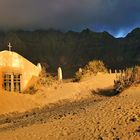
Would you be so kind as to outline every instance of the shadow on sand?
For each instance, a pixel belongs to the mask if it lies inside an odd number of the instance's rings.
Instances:
[[[92,93],[98,95],[111,97],[112,96],[117,96],[118,94],[118,92],[117,94],[113,88],[108,88],[106,89],[97,89],[96,91],[92,91]]]

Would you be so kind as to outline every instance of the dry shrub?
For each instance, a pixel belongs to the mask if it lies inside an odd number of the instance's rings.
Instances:
[[[39,76],[39,78],[37,82],[38,85],[47,86],[51,86],[55,80],[55,78],[50,74],[46,72],[45,68],[42,68],[42,70]]]
[[[79,82],[81,80],[83,76],[83,72],[80,72],[78,70],[75,74],[75,76],[73,82]]]
[[[23,94],[35,94],[38,90],[37,86],[35,85],[37,84],[35,84],[31,86],[24,91]]]
[[[104,63],[102,62],[104,61],[97,60],[93,60],[95,61],[91,61],[85,66],[84,71],[86,72],[90,72],[94,74],[97,74],[99,72],[107,72],[107,68],[106,68]]]
[[[95,74],[95,75],[99,72],[105,72],[106,73],[107,72],[107,68],[106,68],[104,63],[102,62],[104,61],[96,60],[92,60],[94,61],[90,61],[82,70],[82,72],[79,72],[79,71],[75,73],[75,76],[74,81],[80,81],[85,74]]]
[[[135,66],[134,68],[130,68],[126,69],[125,73],[121,74],[114,82],[114,89],[116,93],[120,93],[124,90],[128,88],[133,85],[138,84],[140,83],[140,66]]]
[[[55,80],[55,78],[50,75],[52,74],[47,73],[45,68],[43,66],[41,73],[40,72],[39,77],[37,81],[22,93],[30,94],[34,94],[41,88],[39,87],[45,86],[43,87],[47,86],[51,86]]]

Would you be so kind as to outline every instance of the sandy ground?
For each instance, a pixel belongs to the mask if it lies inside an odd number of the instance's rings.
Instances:
[[[20,102],[27,101],[32,104],[28,107],[24,105],[27,110],[39,105],[40,107],[32,110],[20,113],[4,114],[1,108],[1,110],[0,121],[0,139],[5,140],[54,140],[58,139],[63,140],[69,140],[73,139],[75,140],[79,139],[92,140],[139,140],[140,138],[140,86],[133,87],[125,91],[121,94],[116,96],[111,96],[105,88],[110,87],[112,84],[114,77],[114,75],[109,76],[105,75],[98,75],[98,79],[102,81],[98,81],[95,77],[91,77],[86,79],[80,83],[73,84],[73,83],[64,83],[59,87],[57,89],[47,89],[46,92],[49,90],[51,94],[55,94],[54,95],[45,96],[42,105],[41,102],[43,93],[40,93],[40,96],[36,95],[31,98],[27,96],[24,100],[24,95]],[[52,98],[50,97],[55,97],[55,99],[47,102],[46,106],[42,107],[41,106],[46,104],[44,102]],[[61,97],[59,96],[59,102],[56,103],[57,97],[54,96],[60,93]],[[104,89],[100,94],[96,92],[99,89]],[[22,108],[22,106],[18,107],[15,107],[14,110]],[[54,102],[56,104],[50,104],[48,107],[47,104]],[[62,99],[66,99],[64,102],[60,101]],[[39,101],[35,102],[38,97]],[[80,95],[81,97],[79,101],[78,99]],[[11,102],[6,104],[12,104],[12,100]],[[67,94],[66,97],[62,94]],[[18,98],[19,101],[19,97],[12,97],[14,98]],[[55,93],[51,91],[55,90]],[[82,96],[85,93],[86,96]],[[70,94],[74,95],[72,96],[68,95]],[[74,98],[75,100],[71,100]]]
[[[46,87],[42,88],[34,95],[25,94],[13,93],[0,92],[0,114],[2,114],[12,112],[23,112],[30,109],[38,107],[40,108],[45,105],[52,103],[55,103],[62,100],[80,100],[78,99],[89,97],[92,90],[96,90],[105,88],[109,87],[113,85],[113,81],[115,78],[115,74],[98,74],[100,75],[87,77],[81,82],[79,83],[68,82],[64,82],[54,85],[50,87]]]

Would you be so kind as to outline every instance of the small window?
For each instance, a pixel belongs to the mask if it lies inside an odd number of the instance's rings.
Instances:
[[[21,92],[21,74],[6,73],[3,75],[3,89],[7,91]]]
[[[21,92],[21,74],[14,74],[14,79],[13,77],[14,85],[14,92]]]
[[[4,78],[3,76],[4,80],[3,85],[4,90],[8,91],[12,91],[11,84],[11,74],[4,74]]]

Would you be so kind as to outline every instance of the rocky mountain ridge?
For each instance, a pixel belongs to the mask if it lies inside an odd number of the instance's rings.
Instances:
[[[83,67],[86,64],[91,60],[101,60],[105,63],[108,68],[117,69],[126,69],[124,68],[140,64],[140,28],[136,28],[125,37],[123,38],[115,38],[107,32],[94,32],[88,29],[86,29],[80,32],[69,31],[67,32],[62,32],[54,30],[50,30],[42,31],[44,30],[30,31],[18,31],[0,32],[0,51],[8,49],[7,45],[10,41],[13,47],[12,50],[22,55],[31,61],[35,64],[39,62],[46,66],[49,72],[56,72],[58,66],[61,66],[64,71],[65,76],[71,76],[79,67]]]

